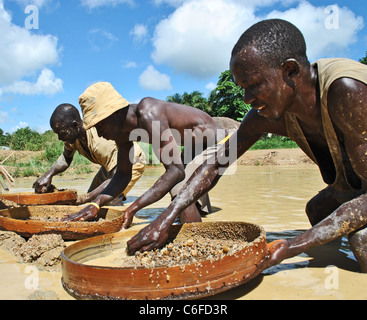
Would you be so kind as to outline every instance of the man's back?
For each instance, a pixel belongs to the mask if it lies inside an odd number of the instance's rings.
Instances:
[[[174,136],[177,144],[180,145],[184,145],[184,143],[201,144],[213,144],[220,128],[216,123],[213,118],[203,111],[189,106],[163,101],[152,98],[145,98],[136,106],[136,114],[139,120],[138,125],[139,129],[147,130],[150,135],[150,142],[152,142],[152,134],[159,130],[160,134],[169,134],[164,130],[170,130]]]

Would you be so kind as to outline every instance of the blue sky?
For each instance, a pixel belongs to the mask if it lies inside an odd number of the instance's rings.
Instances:
[[[267,18],[283,18],[297,25],[305,35],[308,47],[308,56],[311,61],[326,57],[346,57],[357,60],[365,56],[367,49],[367,10],[360,1],[333,0],[329,1],[297,0],[92,0],[0,0],[0,128],[7,132],[13,132],[18,128],[27,126],[41,132],[49,129],[49,118],[58,104],[67,102],[78,106],[78,96],[90,85],[98,81],[110,81],[125,99],[134,104],[148,95],[163,100],[169,95],[197,90],[207,96],[216,83],[220,73],[228,68],[231,49],[243,32],[254,23]]]

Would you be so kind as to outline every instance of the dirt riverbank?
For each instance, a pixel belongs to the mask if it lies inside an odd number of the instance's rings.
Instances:
[[[279,165],[295,165],[314,164],[304,153],[300,148],[296,148],[294,149],[278,149],[256,150],[251,150],[247,152],[241,157],[238,159],[237,164],[246,166]],[[13,162],[24,163],[31,161],[41,154],[43,152],[23,151],[0,150],[0,164],[5,160],[3,164],[4,167],[11,175],[15,168],[12,164]],[[63,175],[76,175],[75,170],[70,169],[63,173]],[[92,169],[96,171],[99,169],[99,165],[91,164]]]

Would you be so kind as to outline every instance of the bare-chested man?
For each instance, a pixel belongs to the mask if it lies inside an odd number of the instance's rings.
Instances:
[[[297,255],[309,249],[347,235],[352,249],[361,267],[362,272],[367,272],[367,129],[367,66],[355,61],[344,59],[323,59],[310,64],[306,55],[306,45],[302,34],[295,26],[283,20],[275,19],[260,22],[254,25],[243,34],[233,49],[230,65],[236,84],[245,89],[244,101],[253,107],[244,118],[236,134],[218,151],[218,158],[225,150],[236,148],[238,158],[243,154],[265,133],[272,133],[292,138],[319,167],[323,178],[329,186],[308,202],[306,212],[313,227],[301,235],[289,240],[279,240],[270,246],[271,257],[268,266],[276,264],[287,258]],[[208,192],[219,179],[219,162],[213,164],[205,163],[195,173],[166,210],[154,221],[142,230],[127,243],[130,253],[140,250],[148,250],[162,246],[166,240],[168,230],[177,215],[203,193]]]
[[[108,140],[114,140],[118,147],[118,155],[117,170],[110,183],[95,200],[93,205],[88,206],[78,213],[68,216],[66,220],[90,220],[98,213],[98,207],[105,205],[120,193],[127,185],[131,176],[132,165],[129,157],[129,153],[133,145],[133,141],[137,140],[152,144],[153,150],[166,169],[164,174],[156,181],[154,185],[129,206],[125,212],[123,227],[127,227],[131,224],[133,217],[137,211],[161,199],[170,191],[173,198],[180,188],[175,193],[171,192],[181,182],[190,175],[193,171],[199,164],[195,161],[190,162],[186,167],[179,151],[179,146],[184,145],[184,152],[189,152],[192,159],[200,151],[207,150],[209,146],[215,145],[218,139],[224,137],[225,133],[208,114],[198,109],[183,105],[158,100],[151,98],[144,98],[139,104],[130,104],[108,83],[95,83],[81,95],[79,102],[83,111],[84,127],[88,129],[95,126],[99,135]],[[181,213],[180,218],[181,223],[202,221],[199,208],[194,204]],[[109,103],[105,104],[104,95],[110,96]]]

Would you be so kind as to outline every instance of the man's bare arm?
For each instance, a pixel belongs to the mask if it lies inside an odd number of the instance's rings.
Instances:
[[[72,162],[75,151],[71,151],[64,148],[64,151],[48,171],[33,184],[33,189],[34,187],[36,192],[41,193],[43,189],[44,190],[47,190],[51,184],[52,180],[52,178],[56,175],[61,173],[67,170]]]
[[[209,158],[204,164],[199,167],[181,190],[177,196],[160,216],[149,225],[142,230],[128,242],[128,249],[130,254],[139,251],[151,250],[163,246],[168,236],[168,232],[169,228],[173,223],[178,215],[185,209],[196,201],[214,187],[220,178],[220,170],[225,166],[219,159],[225,154],[231,154],[230,149],[236,149],[235,157],[230,158],[230,162],[225,165],[228,166],[249,149],[262,135],[261,126],[247,126],[245,120],[238,130],[219,150],[214,160]],[[256,116],[256,115],[250,115],[249,117]],[[250,131],[247,130],[249,127]]]
[[[117,170],[110,182],[98,196],[94,200],[92,205],[88,205],[78,213],[72,214],[68,216],[64,219],[65,221],[92,220],[97,214],[100,208],[121,194],[125,189],[129,183],[131,179],[132,175],[132,164],[130,161],[129,154],[130,150],[133,146],[132,142],[128,143],[120,146],[119,145]]]

